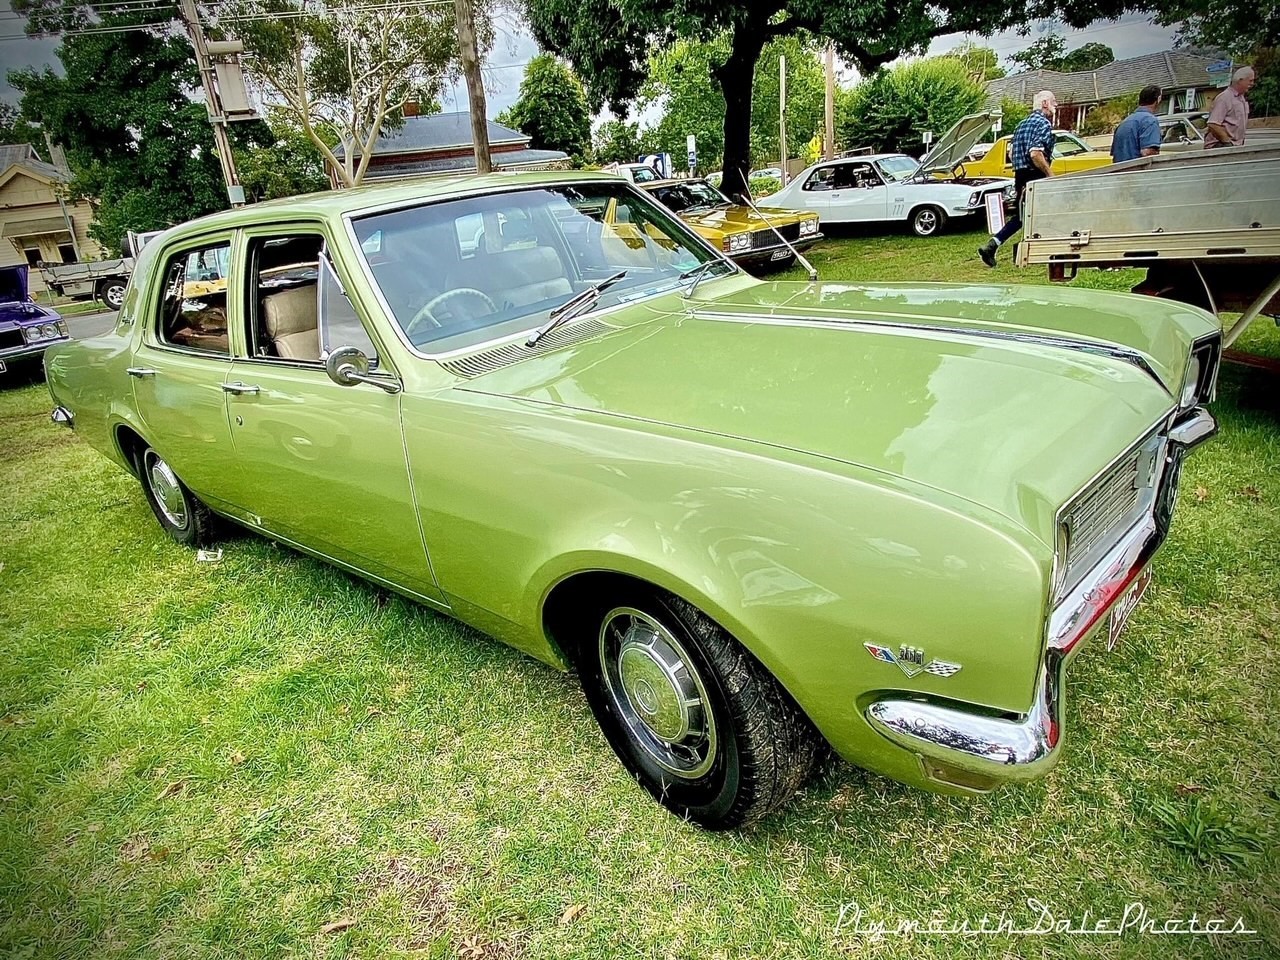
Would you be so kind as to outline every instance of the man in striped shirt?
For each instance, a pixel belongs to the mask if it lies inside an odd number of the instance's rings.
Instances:
[[[1031,114],[1017,126],[1012,138],[1011,153],[1018,209],[1002,229],[978,250],[979,256],[990,267],[996,267],[996,253],[1000,246],[1022,229],[1020,216],[1023,194],[1027,183],[1050,176],[1055,141],[1051,121],[1056,112],[1057,105],[1055,95],[1046,89],[1035,95]]]

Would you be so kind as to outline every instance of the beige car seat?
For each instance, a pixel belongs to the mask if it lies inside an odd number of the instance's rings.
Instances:
[[[314,284],[286,289],[266,296],[262,299],[263,326],[277,356],[289,359],[316,361],[320,360],[317,290]]]
[[[533,247],[479,255],[464,262],[460,275],[451,278],[453,287],[473,287],[488,293],[500,307],[506,305],[519,307],[545,300],[570,295],[573,289],[560,257],[554,248],[546,246]],[[494,279],[501,279],[501,289],[494,288]]]

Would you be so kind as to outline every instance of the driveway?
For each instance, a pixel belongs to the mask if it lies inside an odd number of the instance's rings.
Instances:
[[[68,325],[71,336],[76,339],[85,339],[101,335],[114,327],[117,315],[115,311],[75,316],[65,318]]]

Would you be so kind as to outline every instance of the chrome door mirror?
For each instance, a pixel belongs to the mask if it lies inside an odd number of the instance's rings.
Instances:
[[[369,376],[370,363],[368,357],[356,346],[342,346],[330,352],[325,361],[325,370],[332,381],[343,386],[354,386],[360,383],[368,383],[392,394],[399,393],[401,388],[399,383],[386,377]]]

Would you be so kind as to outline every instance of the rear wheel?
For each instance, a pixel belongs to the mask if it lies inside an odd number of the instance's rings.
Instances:
[[[105,306],[112,310],[119,310],[123,302],[125,290],[125,283],[117,279],[103,281],[98,288],[98,297]]]
[[[941,232],[946,222],[946,214],[942,209],[934,206],[923,206],[912,213],[910,222],[913,232],[918,236],[924,237],[933,236]]]
[[[147,500],[161,527],[177,542],[190,547],[204,546],[214,539],[216,532],[216,522],[213,514],[182,482],[163,458],[152,447],[145,447],[139,452],[137,460],[139,477]]]
[[[583,636],[579,659],[580,676],[590,705],[612,748],[635,778],[662,804],[673,812],[712,830],[750,825],[783,806],[811,774],[819,754],[820,737],[776,680],[735,640],[692,605],[656,590],[639,592],[599,612],[593,637]]]

